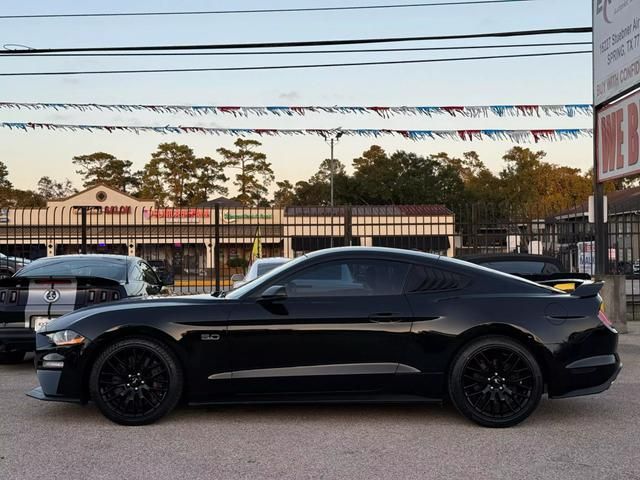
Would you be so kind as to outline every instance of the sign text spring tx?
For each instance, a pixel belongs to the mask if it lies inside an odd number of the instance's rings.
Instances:
[[[617,95],[640,84],[640,0],[593,0],[593,23],[594,87],[594,99],[596,107]]]

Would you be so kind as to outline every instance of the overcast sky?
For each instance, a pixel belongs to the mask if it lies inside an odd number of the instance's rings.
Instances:
[[[591,55],[496,60],[434,64],[256,72],[225,72],[57,77],[0,77],[0,101],[247,105],[458,105],[591,103]],[[166,17],[0,20],[0,44],[20,44],[35,48],[85,46],[257,42],[454,34],[591,25],[591,2],[586,0],[535,0],[518,4],[460,6],[339,12]],[[496,118],[468,119],[359,116],[317,115],[290,118],[213,116],[194,119],[185,115],[123,114],[0,110],[0,121],[102,124],[182,125],[260,128],[390,128],[394,129],[591,128],[591,118]],[[23,133],[0,130],[0,160],[8,165],[12,182],[18,188],[33,188],[40,176],[67,177],[80,184],[70,161],[74,155],[105,151],[132,162],[140,169],[160,142],[188,143],[199,155],[213,155],[220,146],[230,147],[234,138],[185,135],[78,133]],[[66,58],[0,58],[0,72],[66,69],[196,67],[429,58],[470,54],[463,52],[420,52],[262,57]],[[109,11],[239,9],[400,3],[404,0],[362,0],[182,1],[92,2],[32,0],[28,2],[3,2],[1,14],[104,12]],[[513,145],[507,142],[410,141],[399,139],[367,139],[343,138],[336,149],[336,156],[350,167],[351,160],[375,142],[390,151],[402,149],[427,154],[444,151],[457,156],[473,148],[492,170],[501,169],[503,153]],[[328,147],[321,138],[266,138],[261,140],[278,179],[307,179],[328,155]],[[550,162],[587,169],[593,164],[590,138],[560,143],[542,143],[531,147],[547,151]],[[553,39],[590,40],[590,35],[572,35]],[[546,50],[526,48],[526,52]]]

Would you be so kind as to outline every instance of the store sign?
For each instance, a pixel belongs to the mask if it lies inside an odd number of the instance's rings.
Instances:
[[[233,223],[238,221],[253,220],[272,220],[274,216],[270,213],[233,213],[225,212],[223,215],[223,221],[227,223]]]
[[[599,183],[640,173],[639,150],[640,120],[640,91],[623,100],[608,106],[597,112],[597,148],[596,152],[598,169],[597,176]]]
[[[594,98],[596,106],[601,105],[615,96],[640,84],[640,0],[593,0],[593,31],[594,81]]]
[[[78,214],[78,215],[82,213],[82,209],[85,208],[88,214],[94,214],[117,215],[129,215],[132,210],[132,206],[87,206],[85,207],[75,206],[71,208]]]
[[[210,209],[182,208],[162,208],[160,209],[155,209],[145,210],[144,214],[146,218],[172,219],[211,218],[211,213]]]

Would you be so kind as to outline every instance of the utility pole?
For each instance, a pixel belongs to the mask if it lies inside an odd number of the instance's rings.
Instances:
[[[343,134],[342,132],[338,131],[339,132],[331,133],[329,137],[325,137],[325,140],[328,140],[330,145],[330,206],[334,208],[334,181],[335,169],[334,148],[335,144]]]

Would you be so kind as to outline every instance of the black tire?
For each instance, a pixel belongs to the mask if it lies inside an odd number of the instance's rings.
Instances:
[[[153,423],[173,410],[180,400],[183,389],[183,374],[182,369],[174,353],[162,343],[152,339],[137,337],[119,340],[101,352],[93,364],[89,381],[89,389],[91,397],[103,414],[111,420],[119,424],[133,426]]]
[[[458,411],[471,420],[485,427],[499,428],[510,427],[520,423],[530,416],[539,403],[544,387],[542,372],[536,360],[529,350],[517,341],[503,336],[485,336],[472,341],[461,350],[454,360],[450,369],[448,383],[449,396]]]
[[[20,363],[24,360],[25,354],[24,352],[0,352],[0,364],[15,364]]]

